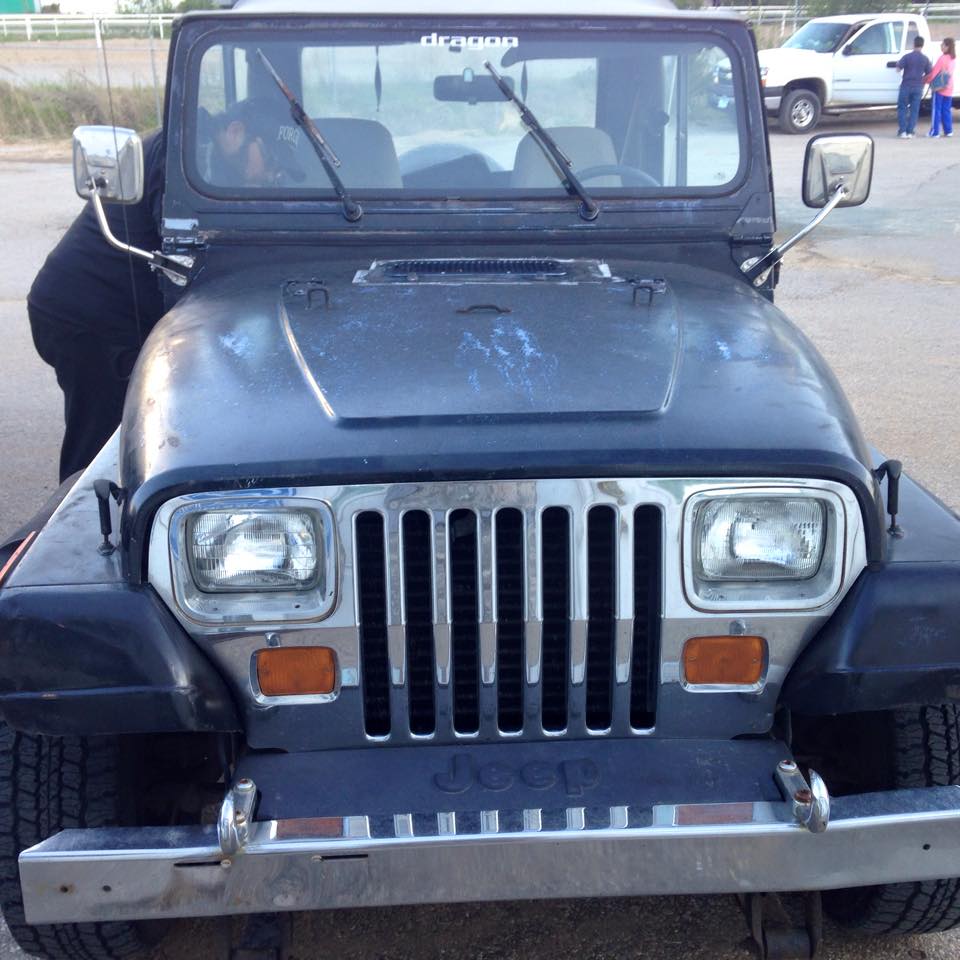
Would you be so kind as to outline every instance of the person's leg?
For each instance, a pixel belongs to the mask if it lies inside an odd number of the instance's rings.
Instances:
[[[933,137],[938,137],[940,130],[940,100],[943,99],[940,94],[934,92],[932,100],[931,121],[931,127],[928,136]]]
[[[915,132],[919,117],[920,105],[922,90],[912,90],[910,94],[909,109],[909,124],[907,130],[908,134],[913,136]]]
[[[902,84],[899,89],[897,104],[898,128],[898,136],[908,132],[908,107],[909,103],[908,96],[908,92]]]
[[[40,311],[27,306],[35,346],[42,359],[54,368],[58,382],[64,394],[65,431],[61,449],[59,472],[61,481],[90,463],[119,424],[127,382],[119,376],[113,356],[115,349],[100,339],[56,323]]]
[[[952,111],[952,97],[942,96],[941,98],[943,102],[942,123],[943,131],[946,136],[952,136],[953,132]]]

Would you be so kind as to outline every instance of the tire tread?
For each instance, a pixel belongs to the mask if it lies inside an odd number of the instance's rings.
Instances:
[[[960,877],[868,887],[832,892],[825,897],[825,907],[839,922],[869,934],[889,934],[904,935],[948,931],[960,925]],[[890,713],[893,787],[906,788],[954,784],[960,780],[960,715],[955,705],[943,705],[898,709]]]
[[[119,960],[133,956],[145,946],[135,924],[124,922],[30,925],[25,922],[17,858],[20,852],[63,828],[116,825],[120,811],[119,778],[120,759],[118,742],[111,738],[50,738],[21,733],[0,722],[0,906],[11,933],[24,952],[51,960]]]

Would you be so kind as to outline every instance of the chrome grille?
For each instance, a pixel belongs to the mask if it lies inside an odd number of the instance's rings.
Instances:
[[[458,736],[499,737],[585,736],[650,728],[654,725],[659,646],[662,519],[659,507],[643,505],[632,509],[600,504],[580,513],[566,507],[429,510],[412,508],[394,514],[365,509],[354,515],[356,609],[359,621],[361,678],[365,733],[371,737],[452,739]]]

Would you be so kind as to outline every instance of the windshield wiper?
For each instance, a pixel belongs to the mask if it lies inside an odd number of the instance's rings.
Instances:
[[[563,186],[569,196],[580,198],[579,212],[582,219],[589,221],[595,220],[599,213],[599,206],[589,195],[573,171],[571,160],[564,154],[555,140],[542,126],[530,109],[492,65],[488,60],[484,64],[504,96],[518,108],[522,121],[537,144],[556,166]]]
[[[275,69],[264,53],[258,48],[256,52],[261,61],[273,78],[279,88],[290,104],[292,118],[305,132],[319,159],[337,195],[341,202],[345,219],[350,222],[357,222],[363,214],[361,206],[350,197],[335,168],[341,166],[340,160],[320,133],[312,119],[307,115],[303,107]]]

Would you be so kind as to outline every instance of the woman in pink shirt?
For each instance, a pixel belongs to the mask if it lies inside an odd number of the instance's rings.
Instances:
[[[938,137],[942,123],[944,137],[952,137],[952,107],[954,72],[956,62],[955,43],[953,38],[945,38],[941,44],[941,55],[934,65],[930,73],[924,78],[926,83],[930,83],[942,73],[946,73],[948,78],[946,85],[941,87],[933,92],[932,117],[932,125],[928,137]]]

